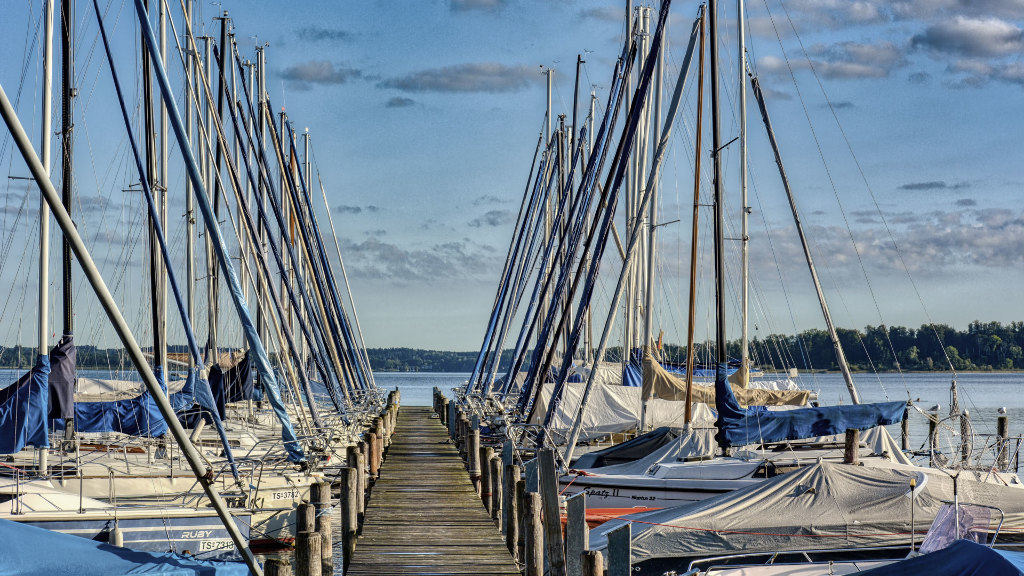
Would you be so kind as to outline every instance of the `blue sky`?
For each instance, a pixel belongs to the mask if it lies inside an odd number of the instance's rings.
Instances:
[[[584,117],[592,86],[603,107],[612,67],[623,40],[623,2],[468,0],[360,2],[255,1],[226,1],[243,55],[257,43],[268,43],[269,89],[275,107],[285,107],[297,128],[309,127],[317,166],[327,191],[368,345],[466,350],[478,347],[543,119],[545,98],[542,66],[555,68],[555,113],[571,114],[575,56],[585,53],[580,116]],[[784,158],[838,324],[849,328],[880,323],[915,326],[931,320],[963,327],[973,320],[1024,320],[1024,307],[1015,295],[1024,281],[1024,164],[1019,143],[1024,97],[1024,5],[1019,1],[764,0],[748,4],[750,64],[762,83]],[[756,106],[749,106],[752,252],[757,334],[822,326]],[[663,173],[660,221],[684,220],[662,228],[657,318],[671,342],[685,334],[686,278],[692,182],[695,91],[691,82]],[[90,104],[84,113],[90,137],[75,157],[88,165],[78,184],[102,205],[120,203],[119,217],[131,219],[116,193],[131,181],[116,110],[109,102],[109,74],[97,51],[80,66]],[[0,81],[11,96],[27,70],[19,111],[32,134],[38,133],[38,51],[32,47],[41,1],[6,10],[0,25]],[[7,219],[4,237],[17,236],[0,274],[13,287],[0,322],[28,343],[35,318],[31,307],[12,305],[33,291],[23,276],[34,267],[28,221]],[[735,4],[727,1],[721,9],[723,73],[728,81],[722,127],[726,142],[735,135]],[[676,1],[672,6],[666,92],[677,72],[697,3]],[[130,3],[109,2],[108,26],[116,27],[120,73],[133,64],[134,15]],[[106,220],[91,225],[97,249],[112,255],[110,274],[142,262],[141,250],[120,250],[126,234],[111,234]],[[739,220],[735,144],[726,152],[726,187],[733,225]],[[91,49],[96,31],[90,3],[80,2],[83,52]],[[7,182],[5,215],[21,212],[25,185]],[[25,174],[8,141],[0,158],[8,175]],[[132,300],[130,274],[121,288],[144,332],[144,307]],[[208,30],[220,6],[205,3],[200,8]],[[711,268],[703,274],[701,298],[706,299]],[[180,168],[172,164],[170,184],[181,182]],[[606,258],[606,270],[616,274],[618,263]]]

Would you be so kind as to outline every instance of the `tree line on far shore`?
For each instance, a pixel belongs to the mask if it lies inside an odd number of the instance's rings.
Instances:
[[[1024,370],[1024,321],[1007,323],[974,321],[963,332],[945,324],[924,324],[919,328],[868,326],[861,330],[837,329],[839,338],[851,369],[863,371],[909,371],[948,370],[950,363],[957,371]],[[834,349],[826,330],[810,329],[795,335],[772,335],[752,339],[750,345],[752,363],[763,368],[783,369],[792,367],[801,370],[838,370]],[[369,348],[367,352],[372,369],[383,372],[471,372],[477,360],[477,351],[456,352],[405,348]],[[130,363],[120,349],[104,349],[85,345],[77,347],[78,367],[85,369],[130,369]],[[0,368],[24,368],[32,366],[36,353],[34,346],[0,346]],[[686,359],[686,347],[675,344],[665,344],[662,348],[662,359],[680,362]],[[713,343],[697,343],[697,359],[713,358]],[[729,357],[739,358],[740,342],[736,340],[729,343]],[[621,346],[608,349],[607,360],[621,359]],[[501,365],[502,371],[511,363],[512,350],[504,350]],[[185,352],[185,346],[170,346],[171,354]]]

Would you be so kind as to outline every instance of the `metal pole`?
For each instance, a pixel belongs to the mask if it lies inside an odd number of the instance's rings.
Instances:
[[[146,386],[195,475],[250,570],[254,575],[262,575],[262,570],[249,550],[247,541],[243,538],[219,493],[213,485],[213,470],[208,468],[186,434],[125,320],[115,302],[67,211],[63,208],[54,186],[46,176],[46,171],[36,155],[4,90],[0,84],[0,113],[8,127],[45,200],[49,205],[69,247],[73,252],[131,360]]]
[[[68,214],[72,214],[73,176],[73,99],[76,94],[74,83],[74,63],[73,44],[74,22],[74,0],[61,0],[62,58],[62,199],[63,205]],[[63,338],[72,338],[74,329],[71,259],[72,251],[66,236],[62,243]]]
[[[185,187],[186,250],[186,265],[187,311],[189,318],[195,320],[195,271],[195,216],[193,194],[191,181],[186,178],[184,183]],[[186,60],[185,75],[186,91],[194,91],[194,85],[193,81],[195,74],[194,68],[196,55],[191,50],[186,50]],[[192,105],[185,105],[184,119],[186,139],[191,143],[193,136],[192,118],[193,110]],[[184,17],[187,27],[191,25],[194,8],[193,0],[187,0]],[[189,369],[194,368],[194,359],[189,354]]]
[[[51,143],[52,66],[52,46],[54,1],[47,0],[44,6],[44,39],[41,138],[40,145],[42,156],[41,162],[47,180],[50,175]],[[49,310],[48,296],[49,248],[49,228],[50,212],[45,200],[40,198],[40,226],[39,230],[40,246],[39,252],[38,317],[38,356],[48,356],[48,324],[47,317]],[[38,453],[38,469],[45,475],[48,469],[48,448],[42,447]]]
[[[716,381],[724,376],[718,372],[723,371],[728,360],[726,333],[724,247],[724,195],[720,154],[720,108],[718,67],[717,0],[709,0],[710,35],[710,54],[712,126],[712,152],[714,167],[714,211],[716,303],[716,359],[718,365],[716,369]]]
[[[684,412],[684,426],[688,427],[692,420],[692,386],[694,371],[694,337],[696,317],[696,284],[698,251],[700,195],[702,143],[705,48],[706,32],[704,12],[701,8],[700,23],[700,45],[697,110],[695,156],[693,211],[691,229],[691,260],[689,290],[689,302],[687,332],[686,385],[686,394]]]
[[[744,0],[737,0],[738,54],[739,131],[741,207],[741,311],[742,318],[739,381],[741,387],[746,387],[749,377],[749,337],[748,333],[749,295],[749,245],[748,218],[750,211],[748,204],[747,177],[746,120],[745,28]]]

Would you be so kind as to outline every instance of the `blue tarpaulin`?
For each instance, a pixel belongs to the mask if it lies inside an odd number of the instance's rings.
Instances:
[[[49,398],[48,377],[50,370],[49,358],[45,355],[38,355],[34,368],[9,386],[0,391],[0,453],[11,454],[19,452],[26,446],[49,447],[47,425],[47,418]]]
[[[78,431],[85,432],[103,433],[108,432],[118,432],[135,436],[156,437],[167,433],[168,427],[149,391],[145,390],[137,397],[109,402],[75,402],[75,424]],[[166,388],[162,371],[158,366],[153,372],[166,394]]]
[[[741,408],[727,381],[727,365],[719,364],[715,385],[715,402],[718,413],[716,440],[720,446],[724,447],[810,438],[844,433],[848,429],[864,430],[901,421],[907,404],[902,401],[852,405],[802,408],[782,411],[767,411],[761,407]]]
[[[1024,576],[1024,553],[994,549],[968,540],[959,540],[944,549],[859,573],[865,576]]]
[[[112,576],[146,574],[157,574],[163,576],[243,576],[249,573],[245,563],[201,561],[171,553],[152,553],[133,550],[6,520],[0,519],[0,541],[7,543],[0,552],[0,576]]]

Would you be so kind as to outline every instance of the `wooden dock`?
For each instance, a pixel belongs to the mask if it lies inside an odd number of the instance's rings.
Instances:
[[[519,575],[520,571],[508,551],[499,532],[476,493],[456,448],[449,443],[446,429],[432,414],[431,407],[402,407],[387,456],[366,508],[362,535],[358,540],[347,574],[356,575],[398,574],[403,575]]]

